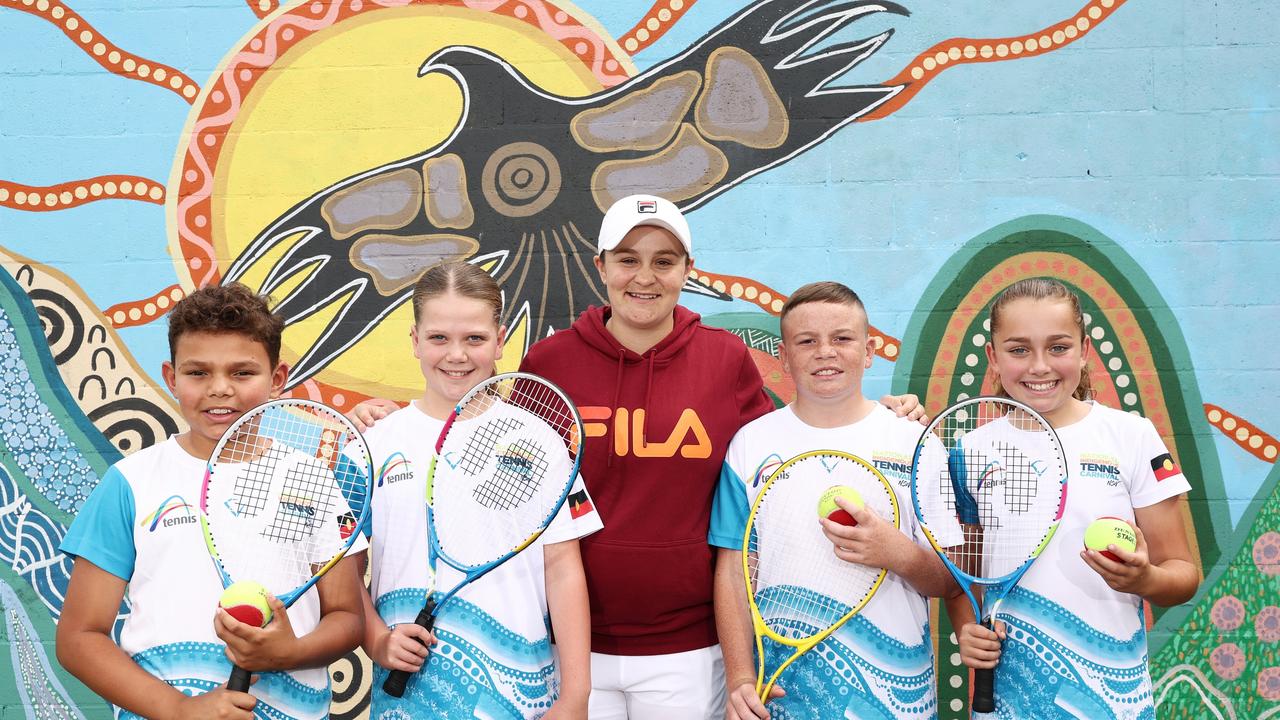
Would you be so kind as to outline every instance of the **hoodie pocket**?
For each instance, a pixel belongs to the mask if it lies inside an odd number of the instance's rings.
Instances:
[[[708,620],[712,615],[713,554],[705,538],[660,544],[625,544],[586,540],[582,545],[583,560],[590,596],[593,631],[600,634],[619,636],[652,635],[675,631]]]

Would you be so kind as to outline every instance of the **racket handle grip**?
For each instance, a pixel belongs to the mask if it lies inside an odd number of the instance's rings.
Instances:
[[[994,668],[974,670],[973,691],[973,698],[971,708],[973,712],[986,713],[994,712],[995,708],[994,691]]]
[[[251,673],[248,671],[238,666],[234,666],[227,683],[227,689],[231,691],[240,692],[248,692],[251,684]]]
[[[403,670],[392,670],[388,675],[382,686],[383,691],[390,696],[398,698],[402,697],[406,689],[411,673]],[[435,618],[435,612],[437,605],[435,597],[431,597],[413,622],[429,631],[433,629]],[[424,657],[424,666],[427,661]]]

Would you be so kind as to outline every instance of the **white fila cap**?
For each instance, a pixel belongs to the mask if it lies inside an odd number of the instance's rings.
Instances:
[[[686,220],[678,208],[666,199],[651,195],[638,194],[625,197],[615,202],[606,213],[603,219],[597,241],[597,253],[615,249],[629,231],[638,226],[654,226],[669,230],[680,242],[688,255],[692,254],[690,229]]]

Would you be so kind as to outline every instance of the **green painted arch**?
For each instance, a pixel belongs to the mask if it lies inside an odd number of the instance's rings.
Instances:
[[[1178,458],[1194,485],[1189,500],[1203,567],[1212,568],[1218,563],[1224,545],[1231,546],[1234,530],[1227,511],[1225,490],[1216,454],[1203,417],[1203,402],[1193,374],[1190,354],[1178,323],[1154,282],[1131,256],[1112,240],[1086,223],[1059,216],[1031,215],[998,225],[970,240],[946,262],[923,293],[902,340],[905,351],[894,372],[894,392],[913,392],[926,399],[930,389],[930,375],[948,323],[973,289],[1006,258],[1029,252],[1068,254],[1109,283],[1144,334],[1159,381]],[[1100,306],[1085,288],[1079,288],[1086,311]],[[1139,408],[1148,413],[1153,409],[1140,403]],[[981,312],[973,320],[981,323]]]

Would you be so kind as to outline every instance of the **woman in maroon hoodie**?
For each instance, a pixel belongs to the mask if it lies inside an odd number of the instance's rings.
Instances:
[[[547,378],[564,389],[580,408],[588,436],[581,468],[605,528],[580,542],[591,602],[592,684],[589,717],[595,720],[618,718],[677,720],[714,717],[723,712],[725,686],[712,605],[713,555],[707,536],[713,494],[727,446],[739,427],[774,409],[746,347],[733,333],[703,325],[698,315],[676,304],[693,262],[688,224],[674,204],[655,196],[637,195],[618,200],[606,213],[597,242],[596,266],[607,287],[609,306],[590,308],[570,327],[534,344],[520,368]],[[914,397],[885,399],[902,414],[915,409]]]

